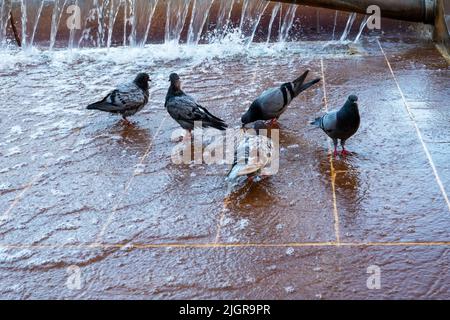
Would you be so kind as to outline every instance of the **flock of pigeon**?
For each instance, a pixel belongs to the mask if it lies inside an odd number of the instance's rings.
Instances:
[[[249,109],[241,118],[243,126],[236,146],[234,162],[227,178],[232,181],[241,176],[252,178],[258,176],[271,175],[265,171],[271,163],[274,145],[271,139],[263,135],[259,134],[260,130],[274,124],[286,110],[290,103],[301,93],[319,82],[321,78],[305,83],[309,71],[306,71],[302,76],[295,80],[265,91],[252,103]],[[183,139],[191,139],[191,133],[195,127],[212,128],[226,131],[227,125],[224,121],[210,113],[207,109],[198,104],[194,98],[184,93],[181,87],[181,81],[177,73],[172,73],[169,78],[170,84],[166,98],[165,107],[170,116],[187,132]],[[120,85],[109,93],[104,99],[88,106],[88,110],[98,110],[118,114],[128,123],[127,117],[134,115],[145,107],[149,100],[149,88],[150,76],[145,73],[139,73],[133,82]],[[339,155],[337,150],[339,139],[341,143],[343,155],[347,154],[345,147],[345,142],[358,131],[360,123],[360,117],[357,103],[358,99],[355,95],[351,95],[341,109],[329,112],[314,121],[310,124],[322,129],[334,142],[334,156]]]

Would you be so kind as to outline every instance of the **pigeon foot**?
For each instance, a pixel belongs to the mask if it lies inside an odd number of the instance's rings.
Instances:
[[[345,149],[343,149],[341,153],[342,157],[343,156],[349,155],[349,152]]]
[[[125,118],[122,118],[122,122],[126,125],[128,126],[133,125],[132,122],[130,122],[127,118],[123,117]]]

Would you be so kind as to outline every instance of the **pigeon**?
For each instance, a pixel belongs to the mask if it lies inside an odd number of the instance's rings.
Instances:
[[[151,81],[149,75],[145,73],[139,73],[133,82],[121,84],[115,89],[110,92],[103,100],[92,104],[87,107],[88,110],[98,110],[115,114],[120,114],[125,122],[129,123],[127,117],[134,115],[145,107],[149,100],[149,82]]]
[[[241,120],[244,125],[259,120],[271,120],[271,124],[277,121],[286,110],[289,105],[299,94],[320,81],[320,78],[314,80],[307,83],[304,83],[309,71],[308,70],[300,77],[292,82],[284,83],[281,87],[271,88],[262,93],[251,105],[248,111],[243,115]]]
[[[315,119],[311,124],[323,130],[329,137],[333,139],[334,145],[334,155],[337,156],[338,139],[341,141],[342,151],[342,155],[346,155],[345,142],[358,131],[360,124],[360,116],[357,103],[358,97],[351,94],[343,107],[339,110],[332,111],[319,118]]]
[[[211,114],[208,110],[197,103],[194,98],[186,94],[182,91],[180,77],[175,73],[170,75],[169,81],[171,82],[166,98],[165,107],[170,115],[183,129],[187,130],[188,134],[183,139],[190,137],[192,130],[197,126],[205,128],[211,127],[223,131],[227,129],[227,124],[219,118]]]
[[[234,182],[239,177],[246,176],[251,182],[255,176],[269,176],[275,174],[269,169],[272,162],[275,148],[273,141],[265,135],[261,134],[261,129],[266,129],[267,127],[264,121],[258,121],[252,126],[253,131],[248,131],[245,127],[239,131],[240,133],[237,138],[236,148],[234,154],[234,161],[227,177],[227,181]]]

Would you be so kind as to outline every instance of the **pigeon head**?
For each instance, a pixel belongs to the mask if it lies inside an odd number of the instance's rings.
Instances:
[[[350,95],[345,105],[348,108],[354,109],[358,109],[358,103],[357,105],[358,97],[355,95]]]
[[[350,95],[348,99],[349,101],[353,102],[357,102],[358,101],[358,97],[355,95]]]
[[[242,116],[241,121],[244,125],[254,122],[260,119],[261,113],[261,109],[259,104],[256,100],[255,102],[253,102],[248,111]]]
[[[169,81],[171,82],[171,86],[172,86],[177,90],[181,90],[181,83],[179,75],[175,73],[172,73],[169,77]]]
[[[251,128],[255,130],[257,135],[258,135],[262,132],[259,130],[268,130],[268,127],[265,121],[259,120],[255,122],[254,122]],[[266,132],[267,134],[267,131]]]
[[[137,86],[143,90],[148,90],[149,87],[150,77],[147,73],[139,73],[136,77],[134,81],[134,82]]]

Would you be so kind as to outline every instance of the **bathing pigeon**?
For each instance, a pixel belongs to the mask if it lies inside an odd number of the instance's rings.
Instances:
[[[306,71],[302,76],[292,82],[286,83],[278,87],[269,89],[262,93],[262,95],[255,100],[251,105],[249,109],[242,117],[242,123],[245,124],[260,120],[271,120],[271,123],[275,122],[286,110],[288,106],[292,101],[295,98],[302,92],[309,88],[320,81],[320,78],[307,83],[304,83],[309,71]]]
[[[267,176],[275,174],[271,168],[275,147],[272,139],[261,133],[261,129],[267,129],[266,125],[264,121],[257,121],[252,128],[253,130],[248,130],[244,127],[237,136],[236,147],[234,155],[234,161],[227,177],[227,181],[234,182],[239,176],[247,176],[250,180],[255,176]]]
[[[129,122],[126,118],[135,114],[144,108],[144,106],[148,103],[149,97],[149,82],[151,81],[149,75],[145,73],[139,73],[133,82],[122,84],[112,91],[102,100],[92,104],[87,107],[88,110],[98,110],[121,115],[126,122]]]
[[[322,129],[329,137],[333,139],[334,145],[334,154],[336,157],[337,153],[338,140],[341,140],[342,152],[343,155],[347,154],[345,147],[345,142],[358,131],[360,124],[360,116],[357,103],[358,97],[354,95],[351,95],[343,107],[339,110],[332,111],[317,119],[311,123],[313,125]]]
[[[192,130],[197,126],[205,128],[211,127],[220,130],[226,130],[227,124],[219,118],[211,114],[208,110],[197,103],[194,98],[186,94],[182,91],[180,78],[176,73],[172,73],[169,80],[171,83],[166,98],[165,107],[170,115],[183,129],[187,130],[189,134],[185,138],[190,136]]]

